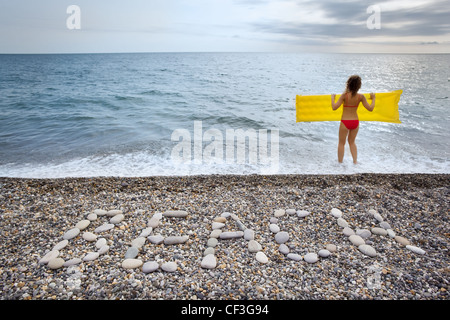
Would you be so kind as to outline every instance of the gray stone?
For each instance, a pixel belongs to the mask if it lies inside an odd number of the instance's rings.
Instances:
[[[89,241],[89,242],[96,241],[97,237],[97,235],[91,232],[85,231],[87,232],[84,232],[82,237],[83,237],[84,240]]]
[[[153,229],[152,227],[148,227],[144,229],[143,229],[140,234],[139,237],[146,237],[150,236],[151,233]]]
[[[318,255],[315,253],[307,253],[303,258],[306,262],[310,263],[314,263],[318,261]]]
[[[118,214],[114,216],[110,219],[110,223],[113,224],[117,224],[124,220],[125,216],[122,214]]]
[[[148,236],[147,238],[151,243],[155,244],[159,244],[163,242],[164,241],[164,237],[162,235],[158,234],[156,235]]]
[[[77,227],[80,231],[85,229],[89,226],[90,222],[90,220],[82,220],[78,222],[75,226],[76,229]]]
[[[188,215],[187,211],[181,210],[173,210],[171,211],[167,211],[163,213],[163,216],[168,217],[173,217],[182,218],[187,216]]]
[[[277,209],[276,211],[275,209],[274,216],[276,217],[280,217],[284,215],[285,215],[285,210],[283,209]]]
[[[424,255],[426,252],[422,249],[418,247],[411,245],[406,245],[406,248],[413,252],[417,254]]]
[[[239,219],[238,221],[237,219],[236,224],[241,231],[243,231],[247,229],[247,228]]]
[[[304,210],[300,210],[296,212],[298,217],[301,218],[308,216],[311,213],[308,211]]]
[[[66,267],[67,267],[80,264],[83,261],[79,258],[73,258],[69,260],[64,262],[63,266]]]
[[[376,213],[372,216],[379,222],[382,222],[383,221],[383,217],[378,213]]]
[[[80,229],[76,228],[74,228],[69,230],[63,235],[63,239],[69,240],[75,238],[80,233]]]
[[[268,263],[268,261],[269,261],[267,256],[261,251],[260,251],[256,253],[256,260],[261,263],[264,264]]]
[[[287,258],[297,261],[301,261],[302,260],[302,256],[298,254],[294,253],[288,253],[287,256]]]
[[[344,235],[349,236],[354,235],[355,233],[352,229],[348,227],[344,227],[342,232],[343,232]]]
[[[87,220],[91,221],[95,221],[97,218],[97,214],[93,213],[91,213],[87,216]]]
[[[54,246],[52,250],[58,250],[58,251],[62,249],[67,246],[68,242],[68,240],[66,239],[64,240],[63,240],[58,243]]]
[[[51,260],[57,258],[59,255],[59,250],[52,250],[48,252],[39,260],[39,264],[46,264]]]
[[[131,246],[136,247],[138,249],[142,248],[144,246],[146,239],[145,237],[140,237],[133,239],[131,243]]]
[[[107,211],[102,209],[96,209],[92,212],[98,216],[103,216],[107,214]]]
[[[204,268],[208,269],[212,269],[216,267],[217,263],[216,256],[215,258],[214,254],[209,254],[205,256],[204,256],[201,262],[201,267]]]
[[[96,248],[100,249],[103,246],[107,244],[107,240],[105,238],[101,238],[97,240],[96,245],[95,243]]]
[[[151,217],[148,222],[147,227],[152,227],[153,229],[158,227],[160,223],[160,219],[159,219],[155,217]]]
[[[232,232],[222,232],[219,237],[221,238],[219,239],[228,239],[239,238],[243,237],[244,233],[243,231],[236,231]]]
[[[159,267],[159,264],[155,261],[149,261],[145,263],[144,263],[142,267],[142,271],[145,273],[148,273],[156,271]]]
[[[391,228],[390,224],[384,221],[382,221],[381,223],[380,221],[380,225],[379,223],[380,227],[381,227],[385,229],[391,229]]]
[[[331,215],[333,215],[333,217],[338,218],[342,217],[342,211],[336,208],[332,208],[331,211]]]
[[[175,272],[177,270],[177,266],[176,262],[166,262],[161,265],[161,269],[167,272]]]
[[[280,252],[284,254],[288,254],[290,251],[289,247],[288,246],[284,244],[280,244],[279,249]]]
[[[278,244],[282,244],[288,241],[289,239],[289,234],[287,232],[281,231],[282,232],[278,232],[275,236],[275,240]]]
[[[225,225],[224,223],[216,222],[212,222],[212,228],[213,230],[218,229],[220,229],[224,227]]]
[[[218,243],[218,239],[216,238],[209,238],[207,242],[207,246],[210,247],[215,247]]]
[[[327,244],[326,247],[327,250],[331,252],[336,252],[337,250],[337,249],[336,245],[332,244]]]
[[[122,263],[122,268],[127,269],[132,269],[141,267],[143,263],[142,260],[138,259],[125,259]]]
[[[48,263],[48,267],[51,269],[56,269],[61,268],[64,264],[65,263],[64,259],[57,257],[58,258],[51,259]]]
[[[275,224],[270,224],[269,226],[269,230],[273,233],[278,233],[280,230],[279,226]]]
[[[92,261],[98,258],[99,257],[99,253],[97,252],[89,252],[83,257],[83,261]]]
[[[356,231],[356,235],[359,235],[361,238],[366,239],[370,237],[371,235],[371,234],[370,230],[364,229],[357,229]]]
[[[262,250],[262,246],[256,241],[254,240],[250,240],[248,243],[248,248],[249,252],[250,252],[254,253]]]
[[[109,246],[105,244],[104,246],[103,244],[102,248],[101,246],[97,252],[100,254],[98,255],[101,255],[105,253],[109,250],[110,247]]]
[[[222,230],[220,229],[214,229],[210,234],[210,238],[218,238],[222,232]]]
[[[114,228],[114,224],[104,224],[98,227],[94,230],[96,233],[100,233],[106,231],[107,231]]]
[[[186,242],[187,241],[189,237],[187,236],[169,236],[164,239],[164,244],[167,245],[181,244]]]
[[[396,234],[395,233],[392,229],[387,229],[388,236],[391,238],[395,238]]]
[[[248,241],[254,239],[255,234],[254,230],[250,229],[246,229],[245,231],[244,229],[244,239]]]
[[[365,242],[363,238],[357,235],[350,235],[349,238],[350,242],[353,242],[351,243],[357,246],[361,246],[359,245],[365,244]]]
[[[112,217],[114,217],[116,215],[121,214],[124,212],[121,210],[110,210],[108,211],[107,211],[106,215]]]
[[[136,258],[139,252],[139,249],[135,247],[131,246],[132,247],[129,247],[125,254],[124,258],[127,259],[132,259]]]
[[[375,227],[371,229],[371,231],[373,234],[380,235],[384,236],[387,235],[387,231],[385,229],[377,227]]]
[[[208,255],[209,254],[215,254],[215,249],[212,247],[207,247],[204,252],[203,255],[204,256]]]
[[[294,215],[296,213],[296,209],[291,209],[293,208],[290,209],[286,209],[286,214],[290,215]]]
[[[340,217],[341,218],[337,218],[337,223],[340,227],[344,228],[349,226],[346,220]]]
[[[363,245],[358,246],[359,251],[366,255],[371,257],[375,257],[376,255],[376,251],[372,246],[365,244],[361,244]]]
[[[318,254],[321,257],[327,257],[331,255],[331,252],[330,251],[326,249],[323,249],[319,251]]]

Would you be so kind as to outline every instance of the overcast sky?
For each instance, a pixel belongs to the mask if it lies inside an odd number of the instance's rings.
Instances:
[[[308,52],[355,52],[450,53],[450,8],[448,0],[399,0],[378,2],[349,0],[342,1],[322,0],[114,0],[3,0],[0,4],[0,53],[74,53],[97,52],[200,52],[209,51]],[[80,29],[68,29],[66,22],[71,15],[66,12],[69,5],[77,5],[80,9]],[[367,20],[373,24],[379,21],[379,29],[368,29]],[[371,5],[380,10],[379,17],[375,11],[367,11]]]

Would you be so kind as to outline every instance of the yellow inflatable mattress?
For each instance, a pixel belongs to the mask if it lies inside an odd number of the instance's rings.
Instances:
[[[296,122],[330,121],[340,121],[342,113],[342,105],[336,110],[333,111],[331,104],[331,95],[296,95]],[[390,92],[382,93],[375,93],[376,97],[375,106],[372,112],[368,111],[360,102],[357,112],[360,121],[378,121],[385,122],[400,123],[398,105],[402,91],[402,89]],[[368,102],[371,103],[370,94],[364,94]],[[339,95],[336,95],[335,101],[339,100]]]

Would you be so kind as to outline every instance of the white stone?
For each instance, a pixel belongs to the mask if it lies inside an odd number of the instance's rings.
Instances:
[[[327,244],[326,247],[327,250],[331,252],[336,252],[337,250],[337,249],[336,245],[332,244]]]
[[[201,262],[201,267],[204,268],[208,269],[212,269],[216,267],[217,263],[216,256],[215,258],[214,254],[208,254],[204,256]]]
[[[152,235],[147,237],[148,240],[153,244],[159,244],[163,242],[164,241],[164,237],[162,235],[158,234],[156,235]]]
[[[64,259],[57,257],[58,258],[51,259],[48,263],[48,267],[51,269],[56,269],[61,268],[64,264],[65,263]]]
[[[256,260],[261,263],[264,264],[268,263],[268,257],[261,251],[260,251],[256,253]]]
[[[318,255],[321,257],[327,257],[331,255],[331,252],[329,250],[325,249],[321,249],[320,251],[319,249]]]
[[[336,208],[332,208],[331,211],[331,216],[332,214],[335,218],[339,218],[342,217],[342,211]]]
[[[161,269],[167,272],[175,272],[177,270],[177,266],[176,262],[166,262],[161,265]]]
[[[125,259],[122,263],[122,267],[125,269],[132,269],[141,267],[143,263],[142,260],[138,259]]]
[[[39,264],[46,264],[51,260],[57,258],[59,255],[59,250],[52,250],[48,252],[39,260]]]
[[[231,213],[227,212],[224,212],[220,215],[223,217],[227,218],[231,216]]]
[[[280,244],[279,249],[280,252],[284,254],[288,254],[290,251],[289,247],[288,246],[284,244]]]
[[[76,228],[74,228],[69,230],[63,235],[63,239],[69,240],[75,238],[80,233],[80,229]]]
[[[386,230],[387,232],[389,237],[391,238],[395,238],[396,234],[395,233],[392,229],[388,229]]]
[[[207,246],[210,247],[215,247],[218,243],[218,239],[216,238],[209,238],[207,242]]]
[[[216,222],[212,222],[212,228],[213,230],[218,229],[220,229],[224,227],[225,225],[224,223]]]
[[[210,234],[210,238],[218,238],[222,232],[222,230],[220,229],[214,229]]]
[[[163,215],[161,212],[158,212],[154,213],[152,217],[157,219],[160,220],[162,220],[160,219],[164,216]]]
[[[93,213],[90,213],[87,217],[88,220],[91,221],[95,221],[97,218],[97,214]]]
[[[114,224],[104,224],[98,227],[94,230],[97,233],[99,233],[110,230],[110,229],[114,228]]]
[[[304,210],[300,210],[298,211],[297,212],[297,216],[300,218],[302,218],[307,216],[311,213],[308,211]]]
[[[164,244],[167,245],[181,244],[186,242],[188,240],[189,236],[169,236],[164,239]]]
[[[52,250],[60,250],[67,246],[68,242],[68,240],[66,239],[64,240],[63,240],[58,243],[54,246]]]
[[[365,242],[363,238],[357,235],[350,235],[349,238],[350,242],[353,242],[351,243],[357,246],[365,244]]]
[[[63,266],[66,267],[72,266],[75,265],[79,264],[83,261],[79,258],[73,258],[69,260],[64,262]]]
[[[340,217],[341,218],[337,218],[337,223],[340,227],[344,228],[349,226],[346,220]]]
[[[373,234],[380,235],[384,236],[387,235],[387,231],[385,229],[377,227],[375,227],[371,229],[371,231]]]
[[[150,227],[154,228],[158,227],[160,223],[160,219],[154,218],[156,217],[151,217],[148,222],[147,226]]]
[[[279,232],[275,235],[275,240],[278,244],[282,244],[288,241],[289,239],[289,234],[287,232],[283,231]]]
[[[107,214],[107,211],[102,209],[96,209],[92,212],[98,216],[103,216]]]
[[[383,217],[378,213],[376,213],[372,216],[379,222],[382,222],[383,221]]]
[[[371,257],[375,257],[376,255],[376,251],[372,246],[365,244],[361,244],[363,245],[358,246],[359,251],[366,255],[370,256]]]
[[[373,216],[378,213],[377,212],[377,211],[373,209],[370,209],[369,208],[368,213]]]
[[[140,234],[139,237],[148,237],[151,233],[153,229],[152,227],[148,227],[144,229],[143,229]]]
[[[275,209],[274,216],[276,217],[280,217],[284,215],[285,215],[285,210],[283,209],[277,209],[276,211]]]
[[[215,254],[215,249],[212,247],[207,247],[204,252],[203,255],[204,256],[208,255],[209,254]]]
[[[186,211],[182,210],[174,210],[172,211],[167,211],[163,213],[163,216],[168,217],[175,217],[180,218],[185,217],[189,214]]]
[[[413,252],[417,254],[424,255],[426,252],[422,249],[418,247],[411,245],[406,245],[406,248]]]
[[[279,226],[275,224],[270,224],[269,226],[269,230],[273,233],[278,233],[280,230]]]
[[[258,242],[254,240],[250,240],[248,243],[248,248],[249,252],[250,252],[254,253],[262,250],[262,246]]]
[[[296,209],[295,209],[289,208],[291,209],[286,209],[286,214],[290,215],[294,215],[296,213]]]
[[[82,220],[78,222],[75,226],[76,229],[77,227],[80,231],[85,229],[89,226],[90,222],[90,220]]]
[[[314,263],[318,261],[318,255],[315,253],[307,253],[303,258],[306,262],[310,263]]]
[[[99,257],[99,253],[97,252],[91,252],[87,253],[83,258],[83,261],[92,261],[98,258]]]
[[[110,219],[110,223],[113,224],[117,224],[124,220],[125,216],[122,214],[118,214],[114,216]]]
[[[294,253],[288,253],[287,256],[287,258],[297,261],[301,261],[302,260],[302,256],[298,254]]]
[[[136,247],[138,249],[142,248],[144,246],[146,239],[145,237],[138,237],[134,239],[133,239],[131,243],[131,246]]]
[[[97,239],[97,235],[91,232],[87,232],[89,231],[85,232],[84,231],[82,238],[83,236],[83,239],[90,242],[92,241],[96,241]]]
[[[155,261],[149,261],[145,263],[144,263],[142,267],[142,271],[145,273],[148,273],[156,271],[159,267],[159,264]]]
[[[348,227],[344,227],[343,230],[343,234],[347,236],[350,236],[355,234],[355,233],[352,229]]]
[[[124,212],[121,210],[110,210],[108,211],[107,211],[106,215],[112,217],[114,217],[116,215],[121,214]]]
[[[250,229],[246,229],[245,231],[244,229],[244,239],[248,241],[250,240],[254,240],[255,234],[254,230]]]
[[[228,232],[222,232],[219,237],[221,238],[219,239],[228,239],[239,238],[243,237],[244,233],[243,231],[232,231]]]
[[[100,254],[98,255],[101,255],[105,253],[109,250],[110,247],[109,246],[105,244],[104,246],[103,244],[102,248],[101,246],[97,252]]]

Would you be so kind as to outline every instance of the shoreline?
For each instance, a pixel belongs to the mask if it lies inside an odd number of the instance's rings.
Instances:
[[[0,209],[2,234],[5,240],[2,248],[0,297],[9,300],[89,300],[117,299],[218,300],[264,299],[273,300],[326,300],[393,299],[448,300],[449,262],[449,174],[382,174],[366,173],[342,175],[209,175],[185,176],[54,178],[0,178]],[[96,228],[108,221],[112,217],[100,216],[59,252],[64,261],[74,257],[81,257],[95,249],[95,242],[84,240],[82,233],[88,231],[107,240],[109,251],[92,261],[84,261],[72,267],[64,267],[53,270],[38,261],[63,238],[64,234],[96,209],[122,210],[124,219],[107,232],[95,232]],[[152,244],[147,240],[136,257],[142,261],[175,262],[177,267],[174,273],[160,269],[145,274],[141,268],[127,269],[122,268],[124,256],[134,240],[143,231],[154,213],[184,209],[189,215],[183,219],[163,218],[153,233],[165,236],[189,235],[186,243],[174,245]],[[243,238],[219,240],[215,248],[217,266],[211,269],[202,268],[201,263],[212,229],[213,220],[225,212],[231,212],[247,228],[254,230],[255,237],[268,259],[267,263],[259,263]],[[348,239],[330,212],[332,208],[339,208],[352,230],[377,228],[380,222],[367,212],[372,209],[379,213],[395,233],[425,251],[424,255],[412,252],[389,236],[372,234],[366,241],[378,252],[374,258],[364,255]],[[291,236],[287,245],[291,252],[303,257],[309,252],[316,252],[333,243],[338,250],[314,263],[292,260],[280,251],[269,224],[276,224]],[[287,214],[275,218],[274,211],[291,209],[309,211],[309,215],[303,218]],[[234,221],[227,217],[223,232],[240,230]],[[376,288],[368,288],[368,282],[375,275],[379,280]],[[380,269],[373,273],[373,265]]]

